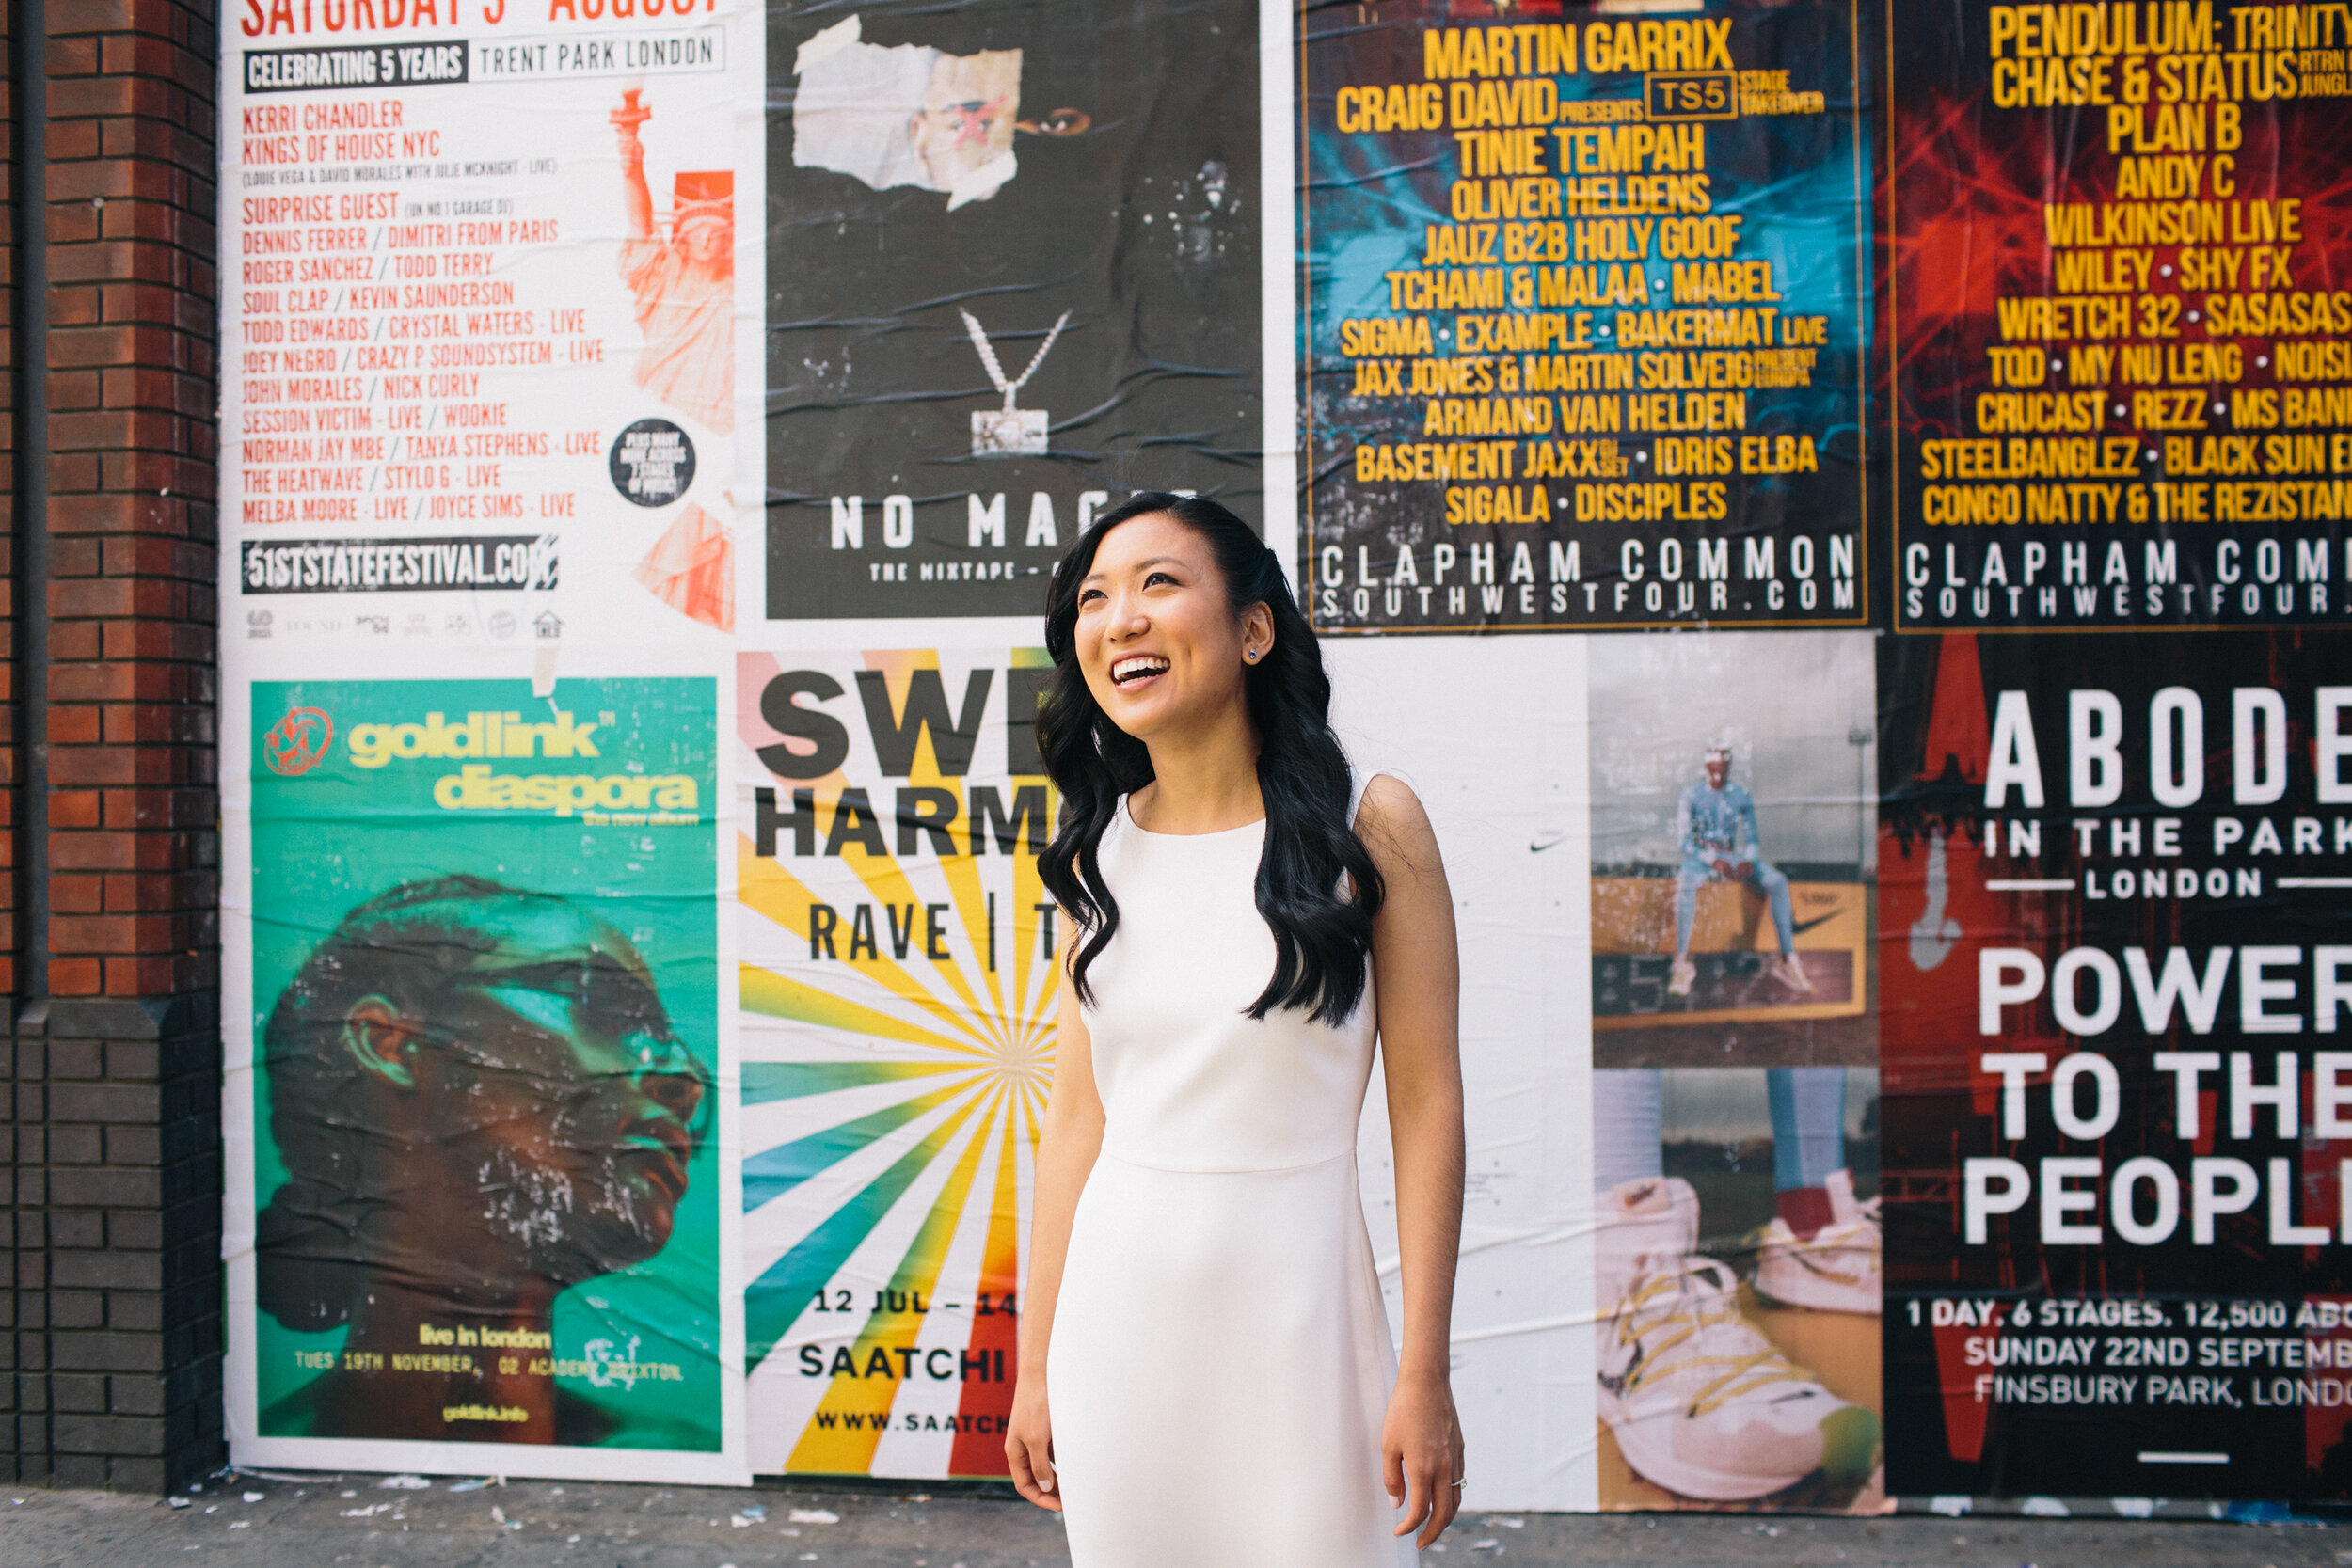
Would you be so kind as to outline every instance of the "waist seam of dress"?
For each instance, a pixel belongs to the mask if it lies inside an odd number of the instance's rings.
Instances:
[[[1354,1160],[1357,1151],[1351,1148],[1317,1159],[1287,1164],[1268,1166],[1216,1167],[1172,1166],[1136,1158],[1104,1146],[1098,1150],[1097,1159],[1107,1158],[1140,1168],[1171,1174],[1191,1175],[1240,1175],[1277,1174],[1307,1170],[1343,1159]]]

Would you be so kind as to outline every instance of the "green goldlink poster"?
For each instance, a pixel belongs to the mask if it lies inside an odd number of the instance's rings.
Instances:
[[[262,1438],[718,1452],[722,1444],[720,1173],[715,1127],[719,1046],[713,681],[674,678],[558,681],[540,698],[528,681],[255,682],[252,690],[252,911],[257,1435]]]

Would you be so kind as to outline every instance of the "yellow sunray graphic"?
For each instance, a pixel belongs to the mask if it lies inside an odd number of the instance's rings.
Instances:
[[[1027,1044],[1018,1037],[1034,1027],[1036,999],[1030,990],[1029,954],[1042,928],[1033,907],[1041,900],[1033,854],[1022,852],[1026,845],[1016,844],[1011,857],[1014,884],[1009,908],[993,911],[980,865],[989,848],[979,823],[967,812],[960,834],[949,829],[946,840],[961,853],[942,858],[938,863],[961,919],[966,950],[981,959],[975,968],[989,994],[985,1007],[971,993],[961,965],[944,976],[970,1005],[1009,1026],[1008,1044]],[[935,650],[867,652],[867,668],[884,676],[884,689],[894,715],[905,712],[914,672],[941,668]],[[934,736],[927,728],[920,736],[910,761],[909,787],[955,788],[964,776],[947,774],[941,764]],[[1001,958],[1009,953],[1014,959],[1014,988],[1009,1001],[1003,987]],[[1044,820],[1051,823],[1058,798],[1049,782],[1044,784]],[[999,945],[996,934],[1000,924],[1009,941]]]
[[[739,966],[741,1006],[746,1011],[967,1054],[975,1053],[969,1042],[947,1038],[902,1020],[818,990],[793,978],[747,963]]]
[[[739,882],[741,904],[801,939],[807,941],[812,906],[826,902],[779,862],[754,854],[752,841],[743,838],[739,845]],[[877,957],[841,960],[845,966],[883,987],[893,995],[932,1015],[935,1019],[967,1037],[968,1044],[946,1048],[991,1053],[1002,1049],[1001,1032],[973,1010],[960,1010],[933,995],[921,980],[890,958]]]
[[[914,1308],[917,1297],[930,1301],[1005,1097],[1001,1091],[986,1097],[982,1118],[885,1289],[903,1307],[871,1312],[848,1354],[855,1371],[835,1373],[787,1462],[788,1470],[856,1474],[869,1469],[882,1431],[870,1418],[894,1408],[904,1361],[897,1353],[914,1348],[927,1315]],[[977,1099],[932,1135],[943,1139],[984,1103]],[[854,1425],[842,1418],[859,1417]]]
[[[879,942],[871,958],[850,957],[840,961],[882,984],[888,991],[967,1034],[981,1050],[1001,1049],[1003,1030],[998,1019],[983,1007],[957,969],[933,967],[966,1005],[963,1012],[940,1000],[919,978],[882,956]],[[812,906],[831,901],[820,898],[778,860],[757,853],[759,846],[750,837],[739,837],[739,887],[741,903],[806,941]],[[863,845],[844,844],[836,857],[884,905],[897,908],[901,895],[911,897],[913,890],[902,868],[889,855],[874,856]],[[837,823],[843,796],[850,786],[838,770],[795,786],[810,790],[812,807],[828,812]]]
[[[985,958],[985,897],[969,838],[969,820],[963,856],[944,856],[938,863],[961,925],[964,952]],[[936,650],[868,651],[865,657],[867,669],[883,675],[885,695],[893,714],[903,715],[908,705],[914,673],[919,670],[940,670]],[[975,990],[960,958],[945,964],[934,961],[934,971],[977,1019],[994,1026],[999,1044],[1004,1042],[1002,998],[983,999]],[[909,788],[939,788],[961,783],[961,775],[949,777],[940,765],[935,736],[927,725],[918,735],[906,780]],[[904,870],[895,859],[861,852],[856,869],[870,891],[884,902],[894,901],[896,892],[912,894]],[[918,832],[911,842],[919,846],[929,839]],[[843,861],[850,863],[849,847],[844,846]]]
[[[1032,921],[1025,928],[1016,925],[1010,934],[1021,950],[1019,997],[1026,1005],[1009,1008],[1000,992],[984,999],[976,993],[965,972],[963,953],[931,964],[970,1010],[962,1013],[932,993],[916,975],[878,951],[871,957],[839,959],[845,966],[878,982],[898,996],[962,1029],[984,1053],[1033,1048],[1041,1020],[1041,999],[1030,996],[1030,950],[1041,934],[1041,921]],[[739,841],[739,881],[744,904],[803,940],[807,939],[810,906],[823,901],[790,871],[753,852],[750,839]],[[961,936],[975,969],[985,968],[986,905],[977,867],[956,866],[973,887],[971,897],[978,927],[967,917]],[[891,892],[910,892],[904,875],[894,868],[889,876],[861,875],[861,880],[884,902],[895,905]],[[1016,889],[1025,882],[1036,886],[1033,869],[1016,866]],[[907,903],[911,922],[915,903]]]

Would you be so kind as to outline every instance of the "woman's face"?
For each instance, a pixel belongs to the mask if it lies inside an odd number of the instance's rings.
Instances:
[[[1262,603],[1237,615],[1229,608],[1228,587],[1203,537],[1165,514],[1146,514],[1119,525],[1104,536],[1078,594],[1074,648],[1089,691],[1115,725],[1146,744],[1218,721],[1242,699],[1244,673],[1253,650],[1261,659],[1272,642],[1271,615]]]
[[[628,940],[602,921],[553,901],[520,901],[485,907],[469,924],[497,942],[437,997],[410,1003],[399,1025],[415,1036],[412,1145],[449,1188],[450,1217],[471,1217],[472,1239],[518,1273],[567,1283],[616,1271],[652,1256],[668,1243],[697,1142],[697,1116],[709,1087],[702,1068],[677,1039],[644,959]],[[471,1273],[502,1273],[487,1257],[467,1259]],[[453,1232],[453,1251],[468,1250]]]

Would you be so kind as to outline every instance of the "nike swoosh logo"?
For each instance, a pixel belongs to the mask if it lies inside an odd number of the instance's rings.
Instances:
[[[1541,839],[1531,843],[1530,853],[1540,853],[1565,841],[1569,835],[1565,832],[1546,839]]]

